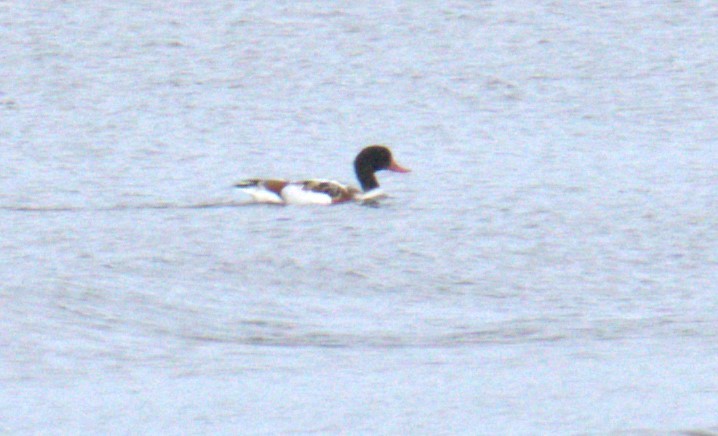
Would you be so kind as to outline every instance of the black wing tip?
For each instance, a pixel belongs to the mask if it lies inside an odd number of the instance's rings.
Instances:
[[[241,188],[251,187],[255,187],[259,185],[260,181],[257,179],[250,179],[246,180],[243,180],[235,184],[234,187]]]

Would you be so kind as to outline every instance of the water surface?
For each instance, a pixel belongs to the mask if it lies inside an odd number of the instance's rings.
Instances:
[[[0,430],[9,433],[327,433],[502,434],[718,431],[718,297],[716,136],[718,8],[706,2],[634,2],[621,6],[594,0],[581,5],[517,2],[330,3],[163,2],[0,4],[0,132],[3,144],[0,156],[0,346]],[[378,174],[389,197],[378,206],[294,207],[251,205],[230,186],[246,176],[322,177],[353,181],[351,162],[363,145],[385,142],[412,174]]]

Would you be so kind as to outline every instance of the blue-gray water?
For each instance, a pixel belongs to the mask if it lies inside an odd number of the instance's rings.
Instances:
[[[705,1],[559,2],[543,0],[424,2],[65,2],[0,1],[0,432],[14,434],[228,433],[505,434],[718,432],[718,18],[717,4]],[[248,205],[230,185],[247,176],[324,177],[353,182],[351,161],[362,145],[385,142],[412,174],[378,174],[390,197],[379,206],[288,207]]]

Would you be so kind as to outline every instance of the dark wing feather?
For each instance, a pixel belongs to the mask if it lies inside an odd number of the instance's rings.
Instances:
[[[332,202],[336,203],[351,200],[359,190],[355,188],[341,184],[337,182],[324,180],[305,180],[300,183],[305,190],[309,190],[315,192],[323,193],[331,197]]]

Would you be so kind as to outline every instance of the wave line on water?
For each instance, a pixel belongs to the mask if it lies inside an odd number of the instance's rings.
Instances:
[[[143,210],[176,210],[199,209],[208,209],[229,208],[253,205],[253,203],[232,201],[230,202],[213,202],[191,203],[166,203],[160,202],[156,203],[134,204],[122,204],[107,206],[85,206],[63,205],[33,205],[23,206],[6,205],[0,206],[0,211],[30,213],[49,213],[72,212],[105,212],[120,211]]]

